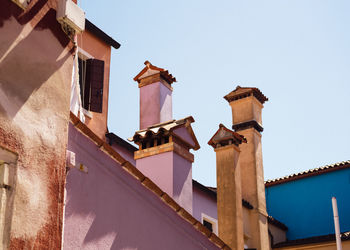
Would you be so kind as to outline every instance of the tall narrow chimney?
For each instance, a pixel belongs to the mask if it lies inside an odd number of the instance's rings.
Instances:
[[[148,61],[145,62],[146,67],[133,79],[138,82],[138,85],[140,89],[140,129],[144,129],[152,125],[168,121],[172,119],[172,93],[173,89],[171,85],[174,82],[176,82],[176,78],[171,75],[168,71],[157,67],[153,65]]]
[[[249,241],[249,246],[258,249],[269,249],[269,243],[267,219],[264,181],[263,172],[262,149],[261,145],[262,119],[261,115],[264,102],[268,100],[258,88],[248,88],[238,86],[236,89],[224,97],[229,103],[232,109],[232,117],[233,123],[232,127],[236,133],[237,131],[247,139],[247,143],[241,146],[240,160],[242,189],[242,197],[252,204],[254,208],[251,213],[251,238]]]
[[[136,161],[136,166],[141,172],[155,183],[178,203],[190,213],[192,213],[192,164],[194,161],[194,156],[189,149],[199,150],[199,145],[190,124],[195,121],[192,117],[188,117],[178,120],[172,120],[172,101],[171,97],[172,91],[171,83],[175,82],[175,78],[166,70],[157,67],[146,61],[146,67],[133,79],[139,83],[140,93],[140,126],[141,130],[135,132],[134,136],[130,140],[139,145],[139,150],[134,153],[134,158]]]
[[[217,190],[217,202],[218,222],[219,236],[234,250],[240,250],[244,249],[243,213],[242,202],[241,177],[239,162],[240,153],[239,144],[246,141],[244,137],[226,128],[224,125],[220,124],[218,130],[210,140],[208,144],[212,146],[216,153]]]

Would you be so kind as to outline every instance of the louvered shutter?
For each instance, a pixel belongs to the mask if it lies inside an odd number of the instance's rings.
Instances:
[[[85,62],[87,63],[86,76],[86,82],[85,87],[90,90],[90,95],[86,95],[88,96],[90,100],[89,104],[90,108],[91,111],[96,112],[102,113],[103,96],[103,92],[104,70],[104,61],[96,59],[89,59]]]

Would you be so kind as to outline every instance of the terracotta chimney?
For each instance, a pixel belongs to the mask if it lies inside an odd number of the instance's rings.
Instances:
[[[247,240],[249,247],[259,249],[269,249],[269,243],[265,194],[263,171],[262,151],[261,144],[262,120],[261,115],[264,102],[268,100],[258,88],[248,88],[238,86],[236,89],[224,97],[229,103],[232,109],[233,128],[235,132],[238,132],[247,139],[247,143],[240,146],[241,152],[239,161],[241,166],[242,197],[253,205],[254,208],[251,213],[250,233],[251,238]]]
[[[174,82],[176,82],[176,78],[171,75],[168,71],[157,67],[153,65],[148,61],[145,62],[146,67],[133,79],[138,82],[138,85],[140,89],[140,129],[144,129],[152,125],[172,120],[172,93],[173,89],[171,85]]]
[[[239,149],[239,144],[246,141],[244,137],[226,128],[224,125],[220,124],[218,130],[210,140],[208,144],[212,146],[216,153],[217,190],[217,203],[218,221],[219,237],[223,239],[233,250],[240,250],[244,249],[243,213],[242,202],[241,177],[239,163],[240,150]]]
[[[192,117],[188,117],[178,120],[172,120],[172,98],[171,100],[172,89],[171,84],[176,80],[168,71],[154,66],[147,61],[145,61],[146,67],[133,79],[139,83],[140,93],[140,124],[141,130],[135,132],[134,136],[130,140],[139,145],[139,150],[134,153],[134,158],[136,161],[136,166],[141,172],[155,183],[178,203],[190,213],[192,213],[192,162],[195,160],[193,154],[189,152],[191,148],[195,150],[199,149],[199,145],[190,124],[195,121]]]

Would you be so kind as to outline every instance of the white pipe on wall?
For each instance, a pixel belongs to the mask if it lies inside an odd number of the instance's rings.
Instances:
[[[337,201],[335,197],[332,197],[332,202],[333,212],[334,220],[335,232],[336,240],[337,250],[342,250],[342,248],[340,234],[339,218],[338,214]]]

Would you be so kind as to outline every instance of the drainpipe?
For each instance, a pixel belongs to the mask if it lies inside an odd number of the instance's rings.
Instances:
[[[335,233],[336,239],[337,250],[342,250],[342,248],[340,234],[339,218],[338,214],[337,201],[335,197],[332,197],[333,217],[334,216]]]

